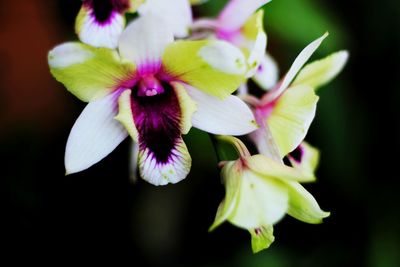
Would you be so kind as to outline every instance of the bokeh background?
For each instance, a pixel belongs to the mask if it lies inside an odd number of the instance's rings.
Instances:
[[[225,193],[215,166],[217,161],[207,135],[194,129],[185,138],[193,158],[193,165],[190,177],[175,186],[155,187],[142,181],[132,184],[128,177],[128,161],[129,141],[125,141],[108,157],[87,171],[64,177],[63,157],[66,141],[71,127],[85,105],[70,94],[50,76],[47,64],[47,51],[59,43],[75,39],[73,24],[80,5],[80,0],[21,0],[0,2],[0,138],[1,172],[0,176],[1,218],[0,238],[2,259],[9,259],[16,263],[23,261],[50,263],[56,266],[64,262],[83,263],[112,262],[112,266],[231,266],[236,267],[341,266],[400,267],[400,226],[398,153],[399,149],[399,103],[400,63],[399,46],[400,6],[396,1],[294,0],[274,0],[265,7],[265,23],[269,38],[269,50],[279,63],[283,74],[289,67],[292,61],[303,47],[328,30],[331,34],[313,58],[319,58],[341,49],[349,49],[351,56],[348,65],[339,77],[321,90],[317,115],[307,140],[321,149],[322,159],[318,172],[319,182],[307,186],[323,208],[333,214],[322,225],[310,225],[299,222],[287,216],[275,228],[276,241],[271,248],[256,255],[252,255],[249,234],[227,223],[212,233],[206,232]],[[196,14],[213,15],[218,13],[225,1],[212,0],[207,4],[195,9]]]

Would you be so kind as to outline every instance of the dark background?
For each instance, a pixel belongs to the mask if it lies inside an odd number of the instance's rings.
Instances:
[[[337,79],[321,90],[317,116],[310,130],[308,141],[320,148],[322,157],[316,184],[307,185],[324,210],[331,210],[331,216],[322,225],[309,225],[287,217],[274,227],[276,240],[271,248],[256,255],[251,254],[250,234],[226,223],[212,233],[206,232],[225,193],[215,166],[217,162],[207,135],[194,129],[185,138],[193,159],[192,173],[179,184],[156,188],[141,180],[132,185],[128,177],[128,158],[129,140],[124,141],[110,156],[86,171],[69,176],[64,176],[63,158],[66,141],[71,127],[85,105],[64,89],[49,74],[46,57],[47,51],[56,45],[76,38],[73,31],[73,23],[80,5],[80,0],[36,0],[4,1],[0,1],[0,143],[1,167],[0,194],[2,206],[0,236],[2,260],[23,261],[58,264],[68,262],[111,263],[115,265],[146,266],[369,266],[400,267],[399,167],[399,85],[400,81],[399,50],[400,5],[395,1],[380,1],[276,0],[265,6],[266,28],[269,35],[269,51],[277,58],[283,74],[300,50],[327,30],[331,34],[313,58],[319,58],[341,49],[349,49],[351,56],[348,65]],[[211,0],[209,4],[196,8],[196,14],[216,14],[225,1]]]

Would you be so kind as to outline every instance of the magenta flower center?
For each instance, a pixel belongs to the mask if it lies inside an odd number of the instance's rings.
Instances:
[[[158,79],[152,75],[147,75],[143,77],[142,77],[140,81],[139,82],[137,95],[140,97],[147,96],[153,96],[164,93],[165,91],[163,87]]]
[[[276,103],[275,101],[264,105],[262,105],[255,107],[254,113],[256,120],[257,123],[261,125],[263,125],[265,121],[271,114],[272,113]]]
[[[218,39],[226,41],[236,45],[240,45],[240,42],[241,44],[243,38],[240,30],[230,31],[232,30],[217,29],[216,32],[216,36]]]

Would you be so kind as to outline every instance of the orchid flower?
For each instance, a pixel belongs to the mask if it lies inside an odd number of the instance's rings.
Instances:
[[[145,0],[145,2],[139,7],[138,11],[139,15],[145,15],[151,13],[162,19],[163,23],[164,21],[172,31],[175,37],[179,38],[183,38],[188,36],[190,28],[193,22],[191,6],[189,0]]]
[[[140,5],[145,1],[143,0],[82,0],[82,6],[75,21],[75,30],[78,35],[80,40],[84,43],[97,47],[116,48],[118,44],[118,39],[122,32],[125,26],[125,13],[134,13]]]
[[[300,169],[292,168],[263,155],[251,155],[243,143],[238,139],[233,137],[223,136],[218,139],[232,143],[238,152],[239,156],[237,160],[225,162],[221,172],[221,176],[226,190],[226,194],[225,198],[219,206],[215,220],[210,229],[211,231],[225,221],[228,221],[236,226],[251,231],[253,250],[256,252],[269,246],[274,240],[272,226],[282,219],[286,213],[295,218],[301,221],[314,224],[321,223],[323,218],[329,217],[329,213],[321,210],[318,204],[311,194],[299,183],[302,182],[312,182],[316,178],[309,172],[305,172]]]
[[[257,128],[252,112],[244,102],[237,97],[230,95],[243,81],[246,70],[245,59],[240,50],[226,42],[209,40],[199,41],[173,41],[173,34],[165,27],[160,27],[161,19],[150,14],[139,18],[130,24],[122,34],[119,40],[119,52],[104,48],[96,48],[76,42],[61,44],[48,53],[51,72],[57,80],[64,84],[69,91],[88,104],[73,126],[66,146],[65,163],[67,174],[82,171],[99,161],[113,151],[129,134],[138,146],[138,167],[142,178],[155,185],[161,185],[178,182],[186,177],[191,167],[191,158],[181,135],[187,133],[192,126],[211,133],[218,134],[243,135],[253,131]]]
[[[257,147],[259,152],[270,157],[281,159],[297,148],[304,139],[315,115],[316,107],[318,100],[318,96],[314,93],[318,87],[328,82],[336,76],[342,69],[347,61],[348,55],[347,51],[341,51],[333,54],[322,60],[310,64],[302,69],[303,66],[322,42],[326,38],[326,34],[311,43],[300,53],[283,79],[272,90],[268,92],[260,99],[250,96],[242,96],[252,106],[257,121],[261,128],[250,134],[250,137]]]
[[[241,49],[246,56],[249,69],[246,77],[250,77],[255,74],[261,63],[266,61],[265,53],[267,41],[267,37],[263,27],[263,10],[255,11],[271,0],[231,0],[225,7],[216,19],[200,19],[194,22],[193,29],[196,30],[209,29],[213,31],[213,37],[222,40],[228,41]]]

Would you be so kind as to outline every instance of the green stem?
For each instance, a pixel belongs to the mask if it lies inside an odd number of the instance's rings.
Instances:
[[[242,141],[235,137],[229,136],[217,136],[210,134],[210,137],[219,162],[223,161],[236,160],[238,156],[239,157],[243,158],[250,157],[251,155],[244,143]],[[237,155],[235,157],[235,151]],[[234,150],[232,148],[233,146]]]
[[[251,155],[244,143],[239,139],[235,137],[231,136],[216,136],[216,139],[222,141],[226,142],[232,145],[233,145],[237,152],[239,157],[245,158],[246,157],[250,157]]]
[[[217,140],[216,141],[215,135],[211,134],[209,134],[209,136],[211,140],[213,147],[217,157],[218,162],[220,162],[224,160],[225,156],[226,156],[224,152],[220,147]]]

